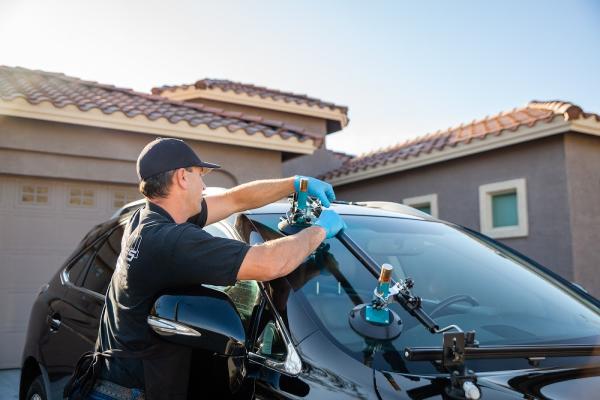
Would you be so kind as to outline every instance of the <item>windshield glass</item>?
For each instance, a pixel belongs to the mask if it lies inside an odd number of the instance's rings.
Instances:
[[[393,279],[410,277],[416,282],[412,292],[423,299],[423,307],[440,327],[455,324],[465,330],[475,330],[480,345],[499,345],[569,343],[583,343],[596,344],[600,330],[600,313],[598,308],[586,301],[554,279],[515,255],[464,231],[443,223],[399,218],[364,216],[343,216],[348,226],[346,233],[380,264],[387,263],[394,267]],[[335,238],[326,241],[329,248],[308,259],[302,266],[288,277],[293,287],[300,291],[316,317],[339,346],[359,359],[368,357],[374,346],[353,330],[348,323],[348,315],[354,306],[371,301],[377,279]],[[441,345],[441,335],[431,334],[396,302],[391,307],[401,318],[404,324],[403,332],[398,338],[382,347],[374,357],[373,363],[383,369],[408,372],[401,353],[405,347]],[[252,216],[269,227],[276,227],[278,216]]]

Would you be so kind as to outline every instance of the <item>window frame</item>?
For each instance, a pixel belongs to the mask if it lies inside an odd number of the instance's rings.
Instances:
[[[67,185],[65,192],[65,206],[69,209],[85,210],[88,209],[97,209],[99,204],[98,201],[98,189],[91,186],[81,185]],[[80,204],[72,204],[71,202],[72,196],[71,191],[75,189],[82,191],[79,197],[81,202]],[[83,204],[83,201],[86,196],[84,196],[84,191],[89,190],[92,192],[92,205],[87,205]]]
[[[80,285],[75,285],[89,292],[92,292],[100,295],[104,298],[105,294],[96,291],[89,288],[85,286],[86,281],[101,248],[106,245],[110,237],[120,228],[122,228],[121,238],[125,227],[121,224],[116,224],[103,234],[101,239],[95,242],[94,247],[94,251],[85,269],[82,281],[81,281]],[[113,273],[114,275],[114,268],[109,279],[109,284]],[[116,270],[116,264],[115,267]]]
[[[437,193],[432,193],[430,194],[424,195],[406,198],[403,199],[403,204],[410,206],[414,208],[428,204],[430,208],[431,212],[431,216],[435,218],[439,218],[438,197]]]
[[[63,285],[83,293],[104,301],[106,296],[86,288],[70,280],[69,274],[70,270],[85,253],[92,250],[92,254],[86,265],[81,273],[82,279],[81,285],[82,284],[97,253],[100,247],[111,234],[122,225],[122,221],[120,221],[106,229],[101,233],[87,246],[83,248],[67,262],[60,275],[61,281]]]
[[[481,185],[479,187],[479,201],[480,227],[481,233],[495,239],[525,237],[529,236],[528,216],[527,193],[526,178],[519,178]],[[517,225],[498,227],[493,227],[493,196],[505,194],[513,192],[513,190],[516,194],[517,210]]]
[[[52,198],[53,200],[53,188],[51,184],[47,184],[31,181],[21,181],[17,183],[16,197],[18,207],[45,208],[51,208],[53,205]],[[47,201],[44,203],[40,203],[36,201],[32,202],[26,202],[22,200],[23,194],[23,190],[25,186],[32,186],[34,189],[33,197],[34,195],[34,200],[37,199],[36,188],[38,187],[42,187],[47,189],[46,198],[47,196]]]
[[[140,192],[133,188],[114,188],[110,190],[111,194],[109,208],[112,210],[118,210],[122,208],[128,204],[138,200],[141,200],[143,197]],[[115,207],[116,195],[124,195],[124,202],[123,206]],[[128,202],[128,195],[135,195],[136,198]]]

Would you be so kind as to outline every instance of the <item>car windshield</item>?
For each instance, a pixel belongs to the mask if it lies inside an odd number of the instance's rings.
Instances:
[[[380,264],[387,263],[394,267],[393,279],[413,278],[415,285],[412,292],[423,299],[423,307],[441,327],[454,324],[465,330],[475,330],[480,345],[499,345],[573,343],[597,344],[600,330],[600,310],[567,287],[521,258],[492,243],[453,226],[439,222],[399,218],[344,215],[348,228],[345,232]],[[375,346],[353,331],[348,322],[348,314],[356,304],[371,302],[377,279],[336,238],[327,240],[328,249],[310,258],[296,271],[288,277],[296,289],[300,291],[316,317],[331,337],[346,351],[358,358],[368,357]],[[385,344],[374,360],[382,369],[417,372],[414,368],[407,369],[400,354],[405,347],[441,346],[441,335],[431,334],[398,304],[394,303],[390,307],[398,313],[404,324],[403,333],[390,343]],[[252,216],[273,229],[279,220],[275,215]]]

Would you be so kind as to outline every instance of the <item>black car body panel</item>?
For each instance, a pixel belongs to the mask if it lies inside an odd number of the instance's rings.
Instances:
[[[316,277],[324,274],[337,280],[339,285],[333,286],[324,280],[321,287],[317,284],[316,289],[325,301],[344,301],[354,305],[366,296],[360,289],[349,290],[349,285],[336,270],[324,270],[317,262],[309,260],[290,275],[270,282],[241,284],[234,287],[217,289],[224,291],[222,301],[209,305],[196,301],[206,292],[201,288],[164,293],[154,314],[174,319],[191,326],[209,326],[214,319],[210,312],[224,306],[223,315],[233,308],[239,317],[223,334],[242,344],[248,353],[258,354],[264,351],[265,333],[271,328],[268,357],[278,357],[278,343],[288,336],[302,362],[302,370],[297,374],[289,374],[240,353],[240,347],[232,358],[194,350],[190,382],[189,398],[199,397],[208,389],[222,391],[220,396],[241,399],[259,398],[294,399],[300,398],[397,399],[452,398],[449,393],[450,375],[431,363],[410,363],[402,357],[402,349],[375,345],[361,355],[352,354],[326,327],[306,294],[306,285],[313,285]],[[95,252],[111,240],[128,217],[121,214],[93,229],[39,295],[33,306],[23,358],[20,398],[24,398],[28,386],[37,374],[42,374],[50,399],[61,399],[64,384],[81,353],[92,349],[96,340],[100,315],[104,302],[103,294],[85,287],[88,273],[94,268]],[[483,399],[538,398],[588,398],[600,389],[600,357],[571,357],[544,360],[535,368],[525,359],[479,360],[470,363]],[[211,234],[234,238],[252,244],[281,237],[281,233],[265,222],[265,215],[272,219],[288,211],[288,204],[278,203],[235,216],[206,228]],[[400,218],[427,223],[442,223],[467,232],[464,228],[441,222],[417,213],[402,215],[394,212],[354,205],[333,205],[344,216],[362,216],[366,218]],[[599,301],[558,276],[500,244],[477,233],[469,233],[530,262],[541,274],[557,281],[581,300],[599,307]],[[457,304],[437,314],[451,320],[470,306]],[[404,315],[405,333],[427,331],[413,319]],[[96,277],[103,278],[103,270],[98,267]],[[394,366],[395,370],[377,367],[379,365]],[[237,390],[235,394],[228,392],[232,386]],[[339,317],[342,322],[348,317],[344,314]],[[178,309],[185,312],[176,316]],[[75,267],[82,267],[78,274]],[[337,244],[331,243],[333,251]]]

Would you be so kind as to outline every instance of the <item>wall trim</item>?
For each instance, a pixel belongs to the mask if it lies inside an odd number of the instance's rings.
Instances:
[[[152,135],[165,136],[248,147],[281,151],[302,154],[312,154],[316,148],[312,139],[308,139],[302,142],[296,138],[283,139],[279,136],[272,136],[268,138],[259,133],[251,136],[242,130],[231,132],[226,128],[211,129],[204,125],[192,127],[185,120],[173,124],[163,117],[153,121],[148,120],[146,116],[140,115],[131,118],[120,112],[105,114],[100,110],[95,108],[88,111],[82,111],[74,105],[69,105],[62,108],[55,107],[51,102],[46,101],[33,105],[20,97],[11,101],[0,100],[0,115],[11,116],[112,129],[129,131]]]
[[[461,143],[455,146],[441,150],[432,150],[429,154],[413,157],[362,171],[338,177],[327,179],[333,186],[339,186],[350,183],[419,167],[483,152],[562,133],[565,133],[573,129],[571,123],[560,119],[558,119],[552,122],[544,124],[539,124],[533,127],[522,126],[514,132],[506,131],[497,136],[489,135],[484,140],[475,138],[470,143]]]
[[[251,96],[246,93],[237,93],[230,91],[224,91],[219,88],[203,89],[191,88],[180,88],[174,91],[165,90],[160,95],[173,100],[184,101],[195,99],[205,99],[237,104],[266,109],[304,115],[331,120],[340,121],[342,128],[346,127],[349,121],[347,116],[339,109],[322,108],[317,106],[311,106],[304,104],[289,103],[268,98],[264,98],[257,96]]]

